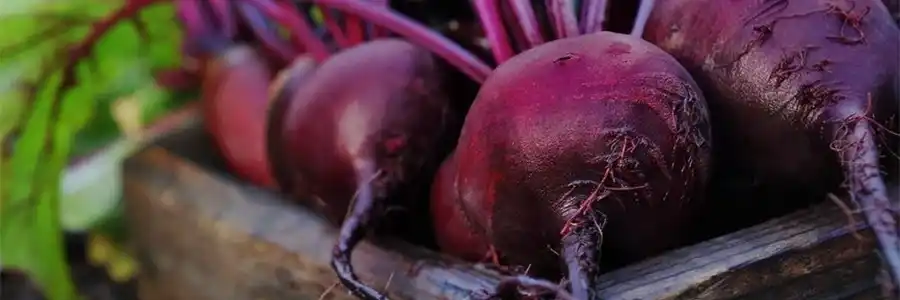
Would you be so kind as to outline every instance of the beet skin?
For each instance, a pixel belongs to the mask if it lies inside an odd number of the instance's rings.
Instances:
[[[900,250],[896,206],[888,200],[881,170],[896,174],[898,87],[900,33],[880,0],[844,0],[822,1],[751,0],[731,1],[705,0],[656,0],[656,5],[646,27],[644,37],[673,55],[689,70],[707,94],[715,127],[714,132],[724,171],[748,177],[756,189],[787,191],[817,200],[826,199],[826,193],[848,194],[864,214],[876,233],[885,259],[895,280],[900,280]]]
[[[266,94],[271,80],[271,73],[266,62],[253,48],[242,45],[222,47],[211,53],[210,58],[205,60],[202,76],[202,104],[206,127],[231,168],[238,176],[258,185],[272,188],[276,185],[269,168],[266,144],[266,120],[268,105]]]
[[[458,197],[456,182],[456,162],[452,153],[441,166],[434,180],[431,192],[431,214],[435,231],[439,233],[436,237],[438,245],[443,252],[451,254],[457,257],[471,261],[478,261],[484,259],[489,252],[489,242],[484,234],[483,230],[476,230],[482,228],[471,223],[471,217],[467,216]]]
[[[567,268],[573,295],[576,299],[594,299],[601,245],[604,254],[627,261],[646,257],[683,243],[694,205],[699,203],[706,183],[711,144],[705,100],[691,77],[673,58],[649,43],[621,34],[601,32],[546,43],[518,55],[498,67],[482,87],[466,119],[456,151],[456,186],[463,208],[500,254],[511,264],[529,266],[534,275],[558,276],[560,259]]]
[[[377,291],[358,281],[350,264],[350,252],[385,212],[388,205],[398,205],[407,182],[426,174],[429,164],[437,165],[442,137],[450,120],[449,102],[441,90],[441,76],[435,60],[429,52],[400,40],[387,39],[371,41],[335,54],[318,66],[314,73],[293,91],[285,107],[282,122],[271,123],[272,138],[280,140],[282,169],[276,174],[286,174],[286,185],[292,193],[335,223],[343,222],[339,239],[333,253],[332,265],[341,281],[354,294],[364,299],[384,299]]]

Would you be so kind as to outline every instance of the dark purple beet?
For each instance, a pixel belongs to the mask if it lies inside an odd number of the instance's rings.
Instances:
[[[882,172],[896,173],[898,98],[900,32],[880,0],[793,1],[779,0],[718,1],[714,0],[658,0],[643,36],[675,56],[695,77],[709,97],[721,161],[729,166],[721,170],[752,179],[755,189],[798,192],[816,200],[826,199],[826,193],[848,194],[872,226],[881,245],[881,251],[895,280],[900,280],[900,244],[895,203],[888,201]]]
[[[511,264],[527,266],[538,276],[558,277],[560,261],[566,266],[574,297],[578,299],[593,299],[599,265],[601,244],[604,254],[631,261],[652,255],[681,244],[695,206],[701,199],[706,182],[710,149],[708,117],[703,97],[688,73],[671,57],[653,45],[626,35],[603,32],[549,42],[517,55],[496,69],[482,87],[466,119],[456,151],[456,184],[463,207],[476,226],[481,226],[494,246]]]
[[[275,174],[285,174],[282,179],[293,194],[335,223],[342,223],[339,240],[334,249],[332,265],[341,281],[356,295],[365,299],[384,299],[380,294],[357,279],[350,263],[350,252],[384,213],[388,205],[395,205],[404,183],[425,175],[427,166],[439,161],[440,143],[450,121],[449,101],[441,89],[441,76],[435,60],[429,52],[400,40],[386,39],[372,41],[337,53],[320,65],[312,76],[294,90],[284,108],[283,120],[271,132],[282,146],[280,162],[284,162]]]

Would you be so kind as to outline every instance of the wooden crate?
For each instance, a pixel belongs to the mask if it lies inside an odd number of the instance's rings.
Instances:
[[[126,161],[124,166],[126,210],[143,270],[139,280],[142,299],[192,300],[263,299],[353,299],[339,286],[327,263],[337,231],[317,216],[270,193],[242,184],[226,175],[207,137],[195,121],[184,129],[161,138]],[[862,224],[850,226],[846,215],[829,203],[702,243],[669,252],[660,256],[604,275],[601,286],[605,299],[883,299],[878,283],[879,259],[873,252],[874,240]],[[361,278],[386,292],[393,299],[466,299],[472,290],[489,290],[498,280],[497,274],[477,265],[467,264],[410,246],[398,245],[388,250],[364,243],[354,255],[353,262]]]

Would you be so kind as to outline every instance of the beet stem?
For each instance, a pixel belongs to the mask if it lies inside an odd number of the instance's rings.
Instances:
[[[512,298],[518,298],[518,289],[521,287],[531,289],[545,290],[550,292],[554,295],[553,299],[573,300],[578,299],[589,299],[587,298],[577,298],[572,295],[559,286],[551,282],[545,280],[537,279],[528,276],[521,275],[517,276],[511,276],[503,278],[498,285],[496,294],[503,299]]]
[[[497,3],[497,0],[473,0],[476,12],[483,27],[492,52],[497,65],[499,65],[503,62],[514,56],[514,51],[509,43],[507,34],[501,20]]]
[[[383,7],[373,7],[365,2],[356,0],[313,0],[317,3],[325,7],[336,9],[346,13],[350,13],[358,15],[367,21],[386,28],[401,35],[420,46],[429,50],[442,58],[478,83],[482,83],[493,70],[480,60],[473,54],[453,42],[447,38],[408,18]]]
[[[337,243],[333,249],[331,265],[341,282],[355,296],[365,300],[386,300],[387,298],[371,287],[361,282],[353,270],[351,259],[352,252],[365,235],[376,214],[376,201],[373,194],[372,180],[380,174],[374,171],[373,163],[367,163],[358,169],[358,190],[340,230],[340,234]]]
[[[213,14],[215,15],[219,22],[222,28],[221,30],[224,36],[230,39],[235,37],[237,33],[236,24],[234,17],[234,14],[232,10],[232,5],[230,1],[222,0],[212,0],[209,2],[211,6]]]
[[[377,26],[373,26],[372,35],[372,39],[376,38],[383,37],[387,36],[387,32],[382,28]],[[388,0],[372,0],[372,1],[385,8],[390,9],[390,1]]]
[[[655,4],[655,0],[641,0],[640,6],[634,23],[630,35],[637,38],[641,38],[645,29],[647,23],[652,12],[653,8]]]
[[[498,6],[502,23],[505,29],[507,29],[508,34],[507,36],[513,49],[513,53],[519,53],[528,49],[529,49],[528,42],[524,32],[514,13],[513,9],[508,2],[500,3]]]
[[[347,30],[347,34],[349,42],[353,45],[357,45],[361,43],[365,40],[363,32],[364,32],[363,23],[357,16],[353,15],[345,15],[345,21]]]
[[[199,8],[199,3],[195,0],[182,0],[177,2],[176,13],[177,16],[183,29],[188,36],[200,36],[204,30],[202,22],[203,18]]]
[[[75,79],[73,75],[75,67],[81,59],[91,54],[93,46],[115,25],[128,19],[135,18],[139,12],[151,5],[163,2],[162,0],[133,0],[124,4],[122,8],[118,9],[114,13],[94,24],[87,36],[68,51],[69,56],[62,73],[64,77],[62,81],[64,85],[72,84]]]
[[[549,0],[548,6],[556,36],[559,39],[570,37],[579,36],[579,32],[577,19],[574,12],[574,7],[570,7],[575,1],[559,0]]]
[[[271,0],[255,0],[250,2],[266,14],[273,17],[281,25],[291,29],[291,34],[295,42],[298,49],[306,49],[316,60],[321,62],[328,58],[330,53],[325,45],[312,30],[306,19],[302,17],[290,2],[284,2],[272,3]]]
[[[845,177],[849,184],[850,192],[856,199],[879,244],[880,251],[894,283],[892,290],[896,291],[900,284],[900,239],[898,239],[898,223],[894,208],[887,196],[887,190],[879,169],[879,157],[873,130],[870,126],[870,120],[862,118],[855,120],[850,120],[842,128],[838,130],[839,135],[844,128],[846,137],[837,136],[836,140],[847,139],[843,149],[839,149],[841,158],[844,163]]]
[[[582,33],[587,34],[602,31],[606,17],[608,8],[608,1],[604,0],[584,0],[582,5],[584,18],[582,20]]]
[[[350,43],[347,38],[344,34],[339,24],[336,22],[334,14],[328,9],[321,9],[324,24],[326,28],[329,33],[335,40],[339,47],[343,48],[350,47]]]
[[[262,41],[262,45],[276,54],[281,62],[286,64],[290,62],[296,54],[304,49],[293,50],[291,46],[280,39],[274,29],[268,25],[268,20],[261,14],[257,8],[244,1],[239,1],[234,5],[237,5],[237,11],[257,37]]]
[[[535,15],[535,13],[530,1],[522,0],[524,1],[511,1],[510,4],[513,11],[519,24],[520,29],[522,30],[528,43],[529,48],[532,48],[544,43],[544,39],[541,33],[539,25]]]

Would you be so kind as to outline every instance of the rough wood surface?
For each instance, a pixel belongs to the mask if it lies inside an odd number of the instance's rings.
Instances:
[[[337,232],[320,218],[281,199],[275,194],[242,185],[227,177],[216,166],[221,165],[202,132],[195,126],[190,129],[168,136],[125,162],[126,211],[144,269],[139,283],[144,300],[317,299],[327,290],[332,290],[321,299],[353,299],[337,286],[328,264],[328,256]],[[849,226],[847,216],[830,202],[820,206],[696,245],[677,250],[603,276],[602,295],[610,299],[880,299],[877,281],[879,260],[872,252],[874,241],[860,224]],[[497,280],[497,275],[480,267],[459,263],[424,250],[402,247],[389,251],[364,243],[352,258],[362,279],[384,289],[394,299],[466,299],[472,290],[490,289]]]
[[[698,245],[677,250],[651,260],[607,274],[602,295],[619,299],[841,299],[840,293],[864,292],[877,287],[875,279],[879,262],[873,253],[874,241],[869,232],[863,231],[854,234],[863,224],[851,227],[839,211],[830,205],[825,205],[702,243]]]
[[[328,259],[337,232],[317,216],[283,203],[271,193],[228,183],[159,147],[150,147],[125,163],[127,204],[126,209],[145,265],[141,289],[156,290],[157,299],[316,299],[328,289],[333,289],[323,299],[353,299],[339,289],[334,289],[336,281],[328,265]],[[387,287],[388,294],[398,299],[459,299],[469,291],[490,288],[494,283],[493,277],[484,272],[447,260],[413,259],[366,244],[360,247],[352,259],[361,278],[380,287]]]

